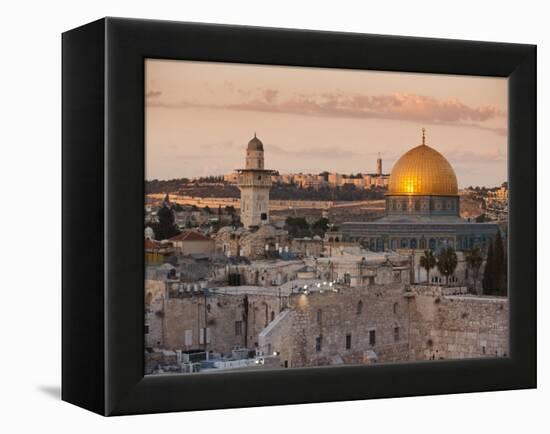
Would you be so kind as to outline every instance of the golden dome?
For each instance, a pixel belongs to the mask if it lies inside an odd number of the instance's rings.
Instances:
[[[423,144],[412,149],[405,153],[395,164],[390,175],[388,195],[424,195],[447,196],[456,196],[458,193],[457,180],[456,175],[452,167],[445,157],[434,149],[424,144],[424,136],[423,138]]]

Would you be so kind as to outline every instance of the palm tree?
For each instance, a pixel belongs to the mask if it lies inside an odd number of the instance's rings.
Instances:
[[[434,268],[436,265],[436,259],[433,254],[434,253],[430,250],[424,250],[424,255],[420,257],[420,266],[426,270],[427,274],[427,280],[429,285],[429,281],[430,283],[429,276],[430,270]]]
[[[448,247],[443,249],[437,257],[437,266],[438,270],[442,275],[446,277],[446,284],[448,287],[448,278],[453,274],[456,269],[458,262],[457,256],[455,251],[452,247]]]
[[[483,260],[482,254],[480,249],[476,246],[471,250],[467,252],[465,257],[468,268],[472,270],[474,281],[474,291],[478,293],[477,286],[477,280],[479,276],[479,271],[481,267]]]

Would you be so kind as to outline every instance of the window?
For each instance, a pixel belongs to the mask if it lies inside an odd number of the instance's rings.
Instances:
[[[261,220],[263,221],[267,220],[267,213],[261,213]]]
[[[237,336],[241,336],[242,334],[242,321],[235,321],[235,335]]]
[[[396,301],[393,305],[393,313],[396,314],[397,314],[398,304]]]
[[[323,337],[319,336],[315,338],[315,348],[317,352],[320,352],[322,348],[322,338]]]
[[[346,337],[346,348],[345,346],[346,350],[352,349],[351,348],[351,334],[347,334]]]
[[[275,313],[273,310],[271,313],[271,320],[272,322],[275,318]]]
[[[361,300],[357,303],[357,312],[356,310],[357,315],[360,315],[362,312],[363,308],[363,304]]]
[[[147,324],[145,324],[144,329],[144,333],[147,334],[149,333],[149,325]]]
[[[369,333],[369,344],[370,346],[374,346],[376,342],[376,339],[375,330],[370,330]]]
[[[184,339],[185,346],[187,346],[188,347],[193,345],[192,338],[192,330],[185,330]]]
[[[322,311],[320,308],[317,312],[317,321],[320,325],[322,322]]]
[[[394,327],[394,341],[397,342],[399,341],[399,327]]]

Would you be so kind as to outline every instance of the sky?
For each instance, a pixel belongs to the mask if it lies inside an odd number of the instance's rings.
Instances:
[[[421,129],[426,127],[426,143],[443,154],[455,169],[460,187],[475,186],[496,186],[507,180],[507,79],[501,78],[296,67],[146,59],[145,67],[145,93],[146,179],[167,179],[224,174],[244,166],[246,144],[256,134],[264,143],[265,167],[284,173],[319,173],[325,171],[348,174],[375,172],[378,153],[382,159],[384,172],[389,174],[393,165],[402,154],[421,143]]]

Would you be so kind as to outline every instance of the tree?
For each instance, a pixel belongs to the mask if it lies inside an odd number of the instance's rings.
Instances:
[[[488,248],[486,262],[482,282],[483,294],[491,294],[494,288],[493,270],[494,266],[494,254],[493,241],[490,239]]]
[[[323,236],[328,229],[329,222],[330,221],[326,218],[323,217],[313,223],[311,228],[314,235],[318,235]]]
[[[437,257],[437,263],[436,265],[438,270],[442,275],[446,277],[446,284],[448,287],[448,281],[449,277],[455,272],[458,262],[457,256],[455,250],[449,246],[441,251]]]
[[[477,280],[479,276],[479,271],[482,265],[483,259],[481,251],[478,246],[473,248],[473,249],[467,252],[466,253],[466,258],[465,256],[467,267],[472,270],[472,274],[474,279],[474,291],[478,292],[477,291]]]
[[[159,221],[155,228],[153,228],[157,240],[161,240],[170,238],[180,233],[178,226],[175,223],[175,216],[174,212],[170,207],[166,206],[162,206],[158,212],[158,219]]]
[[[494,288],[493,288],[498,295],[507,295],[507,279],[506,272],[507,268],[506,263],[506,257],[504,249],[503,240],[499,229],[495,237],[493,252],[494,256],[493,269],[493,278]]]
[[[500,230],[498,230],[494,240],[490,240],[482,284],[484,293],[486,294],[507,295],[507,260],[502,237]]]
[[[301,217],[287,217],[285,224],[286,229],[293,238],[300,238],[312,235],[311,234],[309,225],[306,219]]]
[[[475,218],[475,222],[477,223],[481,223],[490,221],[487,217],[485,213],[479,215]]]
[[[433,269],[436,265],[436,259],[433,254],[434,253],[430,250],[424,250],[424,255],[420,257],[420,266],[426,270],[427,274],[427,279],[428,283],[430,282],[429,278],[430,270]]]

